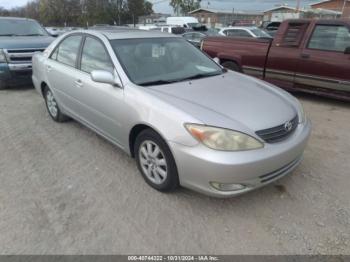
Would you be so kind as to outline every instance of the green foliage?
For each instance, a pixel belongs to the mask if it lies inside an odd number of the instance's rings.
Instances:
[[[173,7],[175,14],[180,15],[180,14],[185,15],[194,10],[200,8],[200,0],[171,0],[169,4]]]
[[[153,11],[152,4],[145,0],[32,0],[24,7],[7,10],[0,8],[0,16],[15,16],[33,18],[38,20],[46,26],[82,26],[98,24],[121,24],[137,22],[138,16],[151,14]]]

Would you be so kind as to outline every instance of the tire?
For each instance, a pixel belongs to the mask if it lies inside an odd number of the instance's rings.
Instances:
[[[237,63],[230,61],[226,61],[228,62],[224,62],[223,61],[222,66],[225,68],[229,70],[237,72],[241,72],[241,71],[238,65],[237,64]]]
[[[0,90],[4,90],[8,88],[7,87],[4,82],[0,81]]]
[[[45,87],[44,92],[43,91],[46,107],[48,112],[51,118],[56,122],[64,122],[68,120],[69,118],[61,112],[52,92],[48,87]]]
[[[134,152],[138,168],[146,182],[153,188],[161,192],[170,192],[176,190],[179,186],[178,172],[174,158],[168,146],[161,136],[151,129],[146,129],[137,136],[134,147]]]

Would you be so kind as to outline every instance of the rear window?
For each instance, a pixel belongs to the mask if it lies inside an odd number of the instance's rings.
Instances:
[[[289,24],[284,36],[283,35],[282,44],[284,46],[299,46],[302,40],[304,34],[307,28],[308,24],[304,23],[291,23]]]

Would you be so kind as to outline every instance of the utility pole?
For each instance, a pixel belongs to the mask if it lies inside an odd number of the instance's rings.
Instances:
[[[342,10],[342,18],[344,16],[345,18],[344,13],[345,9],[347,0],[344,0],[344,2]]]

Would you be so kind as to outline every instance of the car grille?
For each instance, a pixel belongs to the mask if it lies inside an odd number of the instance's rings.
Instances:
[[[280,142],[286,139],[291,135],[292,135],[298,126],[299,120],[298,116],[296,116],[296,117],[282,125],[268,129],[262,130],[255,133],[266,142],[269,143],[275,143]]]
[[[36,48],[32,49],[11,49],[5,50],[5,53],[9,63],[31,63],[32,57],[33,56],[35,52],[42,52],[46,49],[39,48]]]
[[[290,163],[280,169],[268,174],[263,175],[259,177],[262,184],[268,183],[281,177],[282,177],[292,170],[300,163],[301,159],[302,158],[299,158]]]

